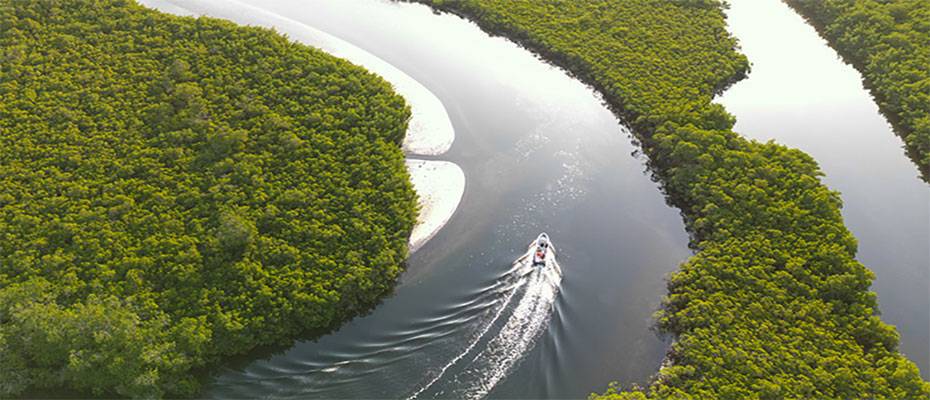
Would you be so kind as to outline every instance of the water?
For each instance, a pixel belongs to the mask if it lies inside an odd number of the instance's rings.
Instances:
[[[549,321],[554,301],[557,295],[562,276],[560,265],[556,262],[544,267],[531,266],[528,259],[524,259],[505,276],[505,281],[517,281],[499,292],[504,293],[488,314],[494,317],[479,320],[472,338],[461,352],[441,368],[434,370],[426,384],[421,385],[409,398],[427,397],[435,385],[448,376],[450,388],[437,391],[433,397],[481,399],[518,364],[527,350],[531,349]],[[506,311],[507,319],[497,333],[491,332]],[[458,372],[452,375],[453,368],[458,368]],[[513,300],[516,295],[520,300]]]
[[[720,102],[737,117],[736,132],[764,141],[769,139],[806,152],[816,158],[826,175],[823,181],[832,189],[840,191],[844,202],[843,214],[845,223],[859,241],[858,259],[876,273],[873,289],[877,292],[883,321],[897,326],[901,339],[900,350],[919,365],[924,379],[930,379],[930,228],[930,188],[917,177],[917,169],[904,154],[901,140],[894,134],[861,82],[859,72],[841,61],[836,54],[801,17],[779,0],[730,0],[731,8],[727,13],[731,31],[740,41],[743,51],[754,65],[749,78],[737,84],[722,96]]]
[[[667,345],[650,330],[653,315],[666,291],[663,278],[691,254],[678,210],[668,207],[623,128],[591,90],[504,39],[489,37],[468,21],[449,15],[435,16],[426,6],[383,1],[293,0],[247,0],[252,4],[344,39],[389,62],[424,85],[444,103],[455,129],[455,144],[440,158],[458,164],[466,174],[466,190],[459,208],[444,229],[413,256],[394,293],[371,312],[315,340],[304,340],[277,352],[257,352],[223,367],[207,382],[203,396],[219,398],[266,397],[297,398],[432,398],[436,397],[577,398],[604,389],[611,380],[646,383],[662,362]],[[556,269],[529,269],[512,263],[541,230],[548,232],[559,251],[560,274]],[[171,0],[174,5],[204,8],[209,2]],[[219,16],[232,11],[225,9],[204,10]]]
[[[646,383],[662,361],[667,345],[650,330],[652,316],[665,292],[663,277],[691,254],[678,211],[667,206],[622,127],[591,90],[506,40],[487,36],[471,23],[450,15],[437,16],[424,6],[373,0],[248,0],[247,2],[340,37],[389,62],[424,85],[444,103],[457,133],[452,149],[441,157],[462,167],[468,180],[461,206],[444,229],[413,256],[394,293],[368,315],[356,318],[332,333],[274,352],[257,352],[223,367],[208,381],[203,396],[218,398],[412,398],[458,397],[527,398],[579,398],[604,389],[610,381]],[[770,13],[754,14],[737,2],[731,12],[733,27],[756,66],[750,79],[736,86],[720,100],[739,117],[738,132],[762,139],[772,138],[815,155],[827,174],[826,183],[844,193],[846,222],[860,240],[860,259],[877,273],[876,285],[885,320],[900,327],[903,350],[927,372],[927,294],[928,193],[857,79],[804,24],[765,25],[783,20],[786,8],[773,0]],[[559,251],[560,269],[534,269],[512,263],[540,231],[548,232]],[[757,48],[748,35],[775,32],[794,54],[775,56],[777,48]],[[171,0],[181,6],[194,0]]]

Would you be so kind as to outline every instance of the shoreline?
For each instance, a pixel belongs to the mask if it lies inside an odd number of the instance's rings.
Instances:
[[[454,141],[454,129],[445,107],[437,97],[419,82],[382,59],[348,42],[306,24],[236,0],[201,0],[194,2],[182,0],[137,0],[144,6],[171,14],[196,17],[201,16],[223,19],[239,24],[269,28],[287,36],[290,40],[319,49],[329,54],[346,60],[365,69],[390,83],[394,89],[411,106],[411,116],[402,147],[407,156],[406,165],[417,195],[420,212],[408,242],[409,253],[414,253],[433,237],[453,216],[464,194],[465,182],[464,173],[459,166],[451,162],[415,159],[416,156],[436,156],[446,153]]]
[[[416,251],[437,234],[453,215],[464,193],[465,185],[465,176],[463,170],[455,163],[444,161],[425,160],[408,158],[406,164],[415,190],[418,194],[418,200],[419,212],[418,221],[413,230],[409,242],[409,253]]]

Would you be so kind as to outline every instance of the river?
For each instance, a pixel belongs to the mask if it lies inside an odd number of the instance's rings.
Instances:
[[[610,381],[645,384],[660,365],[667,345],[651,330],[652,316],[666,290],[663,278],[691,254],[678,210],[667,206],[629,135],[592,90],[504,39],[490,37],[471,23],[452,15],[435,15],[426,6],[378,0],[247,0],[246,2],[346,40],[397,67],[434,93],[446,107],[457,135],[451,149],[439,158],[461,166],[467,182],[461,205],[444,228],[413,255],[395,291],[367,315],[358,317],[328,335],[297,341],[290,348],[256,352],[219,368],[206,384],[204,397],[379,398],[491,397],[498,398],[579,398],[604,389]],[[812,97],[816,89],[799,87],[781,97],[764,95],[768,56],[749,52],[754,48],[738,27],[766,17],[732,9],[733,27],[756,66],[749,80],[734,87],[722,100],[739,119],[737,130],[753,138],[772,139],[810,152],[825,167],[827,184],[844,192],[846,222],[860,239],[860,258],[879,275],[876,283],[885,319],[902,329],[902,349],[917,362],[927,338],[926,294],[927,192],[871,102],[847,105],[847,96]],[[511,264],[541,230],[549,233],[558,251],[560,269],[541,270]],[[862,97],[861,85],[854,79],[838,89]],[[824,46],[817,36],[803,38],[803,45]],[[196,0],[170,0],[180,6],[195,4]],[[206,9],[205,14],[221,15],[228,10]],[[786,29],[803,31],[807,26],[786,25]],[[832,65],[840,62],[832,58],[815,61]],[[771,79],[793,79],[783,73]]]
[[[919,365],[923,379],[930,379],[930,227],[930,187],[919,179],[916,167],[904,154],[902,141],[896,136],[861,82],[861,75],[852,67],[843,63],[833,49],[797,14],[780,0],[729,0],[731,7],[727,13],[731,32],[740,40],[742,51],[753,64],[750,76],[730,89],[718,100],[738,118],[735,130],[745,136],[764,141],[771,140],[805,151],[818,161],[825,174],[823,181],[832,189],[840,192],[844,203],[843,214],[846,225],[859,241],[858,259],[877,275],[872,288],[877,292],[882,321],[896,325],[901,336],[900,350]]]
[[[460,17],[433,14],[426,6],[382,1],[294,0],[248,0],[250,4],[329,33],[366,50],[413,77],[441,99],[453,123],[456,138],[450,150],[437,158],[458,164],[466,175],[466,189],[458,210],[442,230],[413,255],[395,291],[374,310],[315,340],[303,340],[284,350],[255,353],[221,368],[206,384],[204,397],[343,397],[388,398],[475,397],[483,395],[512,398],[583,397],[615,380],[646,383],[662,362],[667,344],[651,331],[652,317],[666,291],[663,278],[691,254],[678,210],[668,207],[623,127],[591,89],[502,38],[493,38]],[[510,265],[541,230],[549,233],[558,251],[561,272]],[[213,15],[230,15],[230,9],[203,9],[204,2],[172,0],[173,4]]]

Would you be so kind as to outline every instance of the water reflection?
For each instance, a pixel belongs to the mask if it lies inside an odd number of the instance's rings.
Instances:
[[[665,291],[663,276],[688,257],[687,240],[677,210],[668,207],[656,186],[645,173],[644,161],[631,156],[635,149],[616,119],[591,90],[504,39],[489,37],[472,24],[452,15],[435,16],[426,6],[382,1],[294,0],[248,0],[251,4],[338,36],[391,63],[435,93],[450,112],[457,138],[443,158],[462,166],[468,183],[460,208],[448,225],[409,260],[409,266],[394,294],[366,316],[351,321],[333,333],[311,341],[302,341],[276,355],[253,354],[250,364],[229,364],[212,379],[204,395],[210,397],[400,397],[464,351],[482,327],[493,326],[472,354],[475,363],[458,364],[421,395],[427,396],[474,391],[473,382],[491,397],[522,398],[580,398],[614,380],[645,383],[661,363],[666,346],[650,329],[651,317]],[[559,245],[561,264],[567,266],[558,286],[558,296],[549,296],[544,283],[488,292],[529,240],[545,229]],[[510,364],[492,375],[494,382],[471,379],[470,366]],[[489,324],[490,310],[500,310],[501,294],[516,293],[500,318]],[[529,326],[535,340],[495,340],[500,332],[517,332],[506,337],[527,338],[517,328]],[[177,4],[206,4],[190,0],[170,0]]]

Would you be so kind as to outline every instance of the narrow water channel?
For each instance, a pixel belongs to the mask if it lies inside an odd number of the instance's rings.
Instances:
[[[246,0],[250,4],[339,37],[383,59],[420,82],[442,101],[455,127],[455,144],[440,158],[460,165],[466,176],[466,190],[458,210],[441,232],[413,255],[396,291],[367,316],[356,318],[333,333],[277,351],[256,353],[222,367],[209,381],[203,396],[218,398],[288,397],[293,398],[401,398],[412,397],[581,398],[613,381],[646,383],[663,359],[666,346],[650,329],[653,315],[665,291],[663,278],[691,254],[678,210],[668,207],[619,122],[590,89],[502,38],[492,38],[460,17],[433,14],[426,6],[375,0]],[[549,233],[558,251],[561,270],[528,269],[512,263],[541,230]],[[194,0],[169,0],[175,11],[219,16],[234,15],[231,2],[222,9],[211,9]],[[248,14],[238,13],[237,23],[249,23]]]
[[[735,130],[743,135],[763,141],[770,140],[805,151],[816,159],[825,173],[824,183],[841,193],[845,223],[859,241],[858,260],[876,273],[873,289],[877,294],[883,321],[896,325],[901,336],[900,350],[919,365],[923,379],[930,379],[930,228],[930,187],[919,179],[917,169],[904,154],[901,140],[895,135],[861,82],[861,76],[855,69],[843,63],[836,54],[801,17],[779,0],[729,0],[731,7],[727,13],[731,32],[740,40],[742,50],[753,64],[750,76],[726,92],[719,100],[737,119]]]

